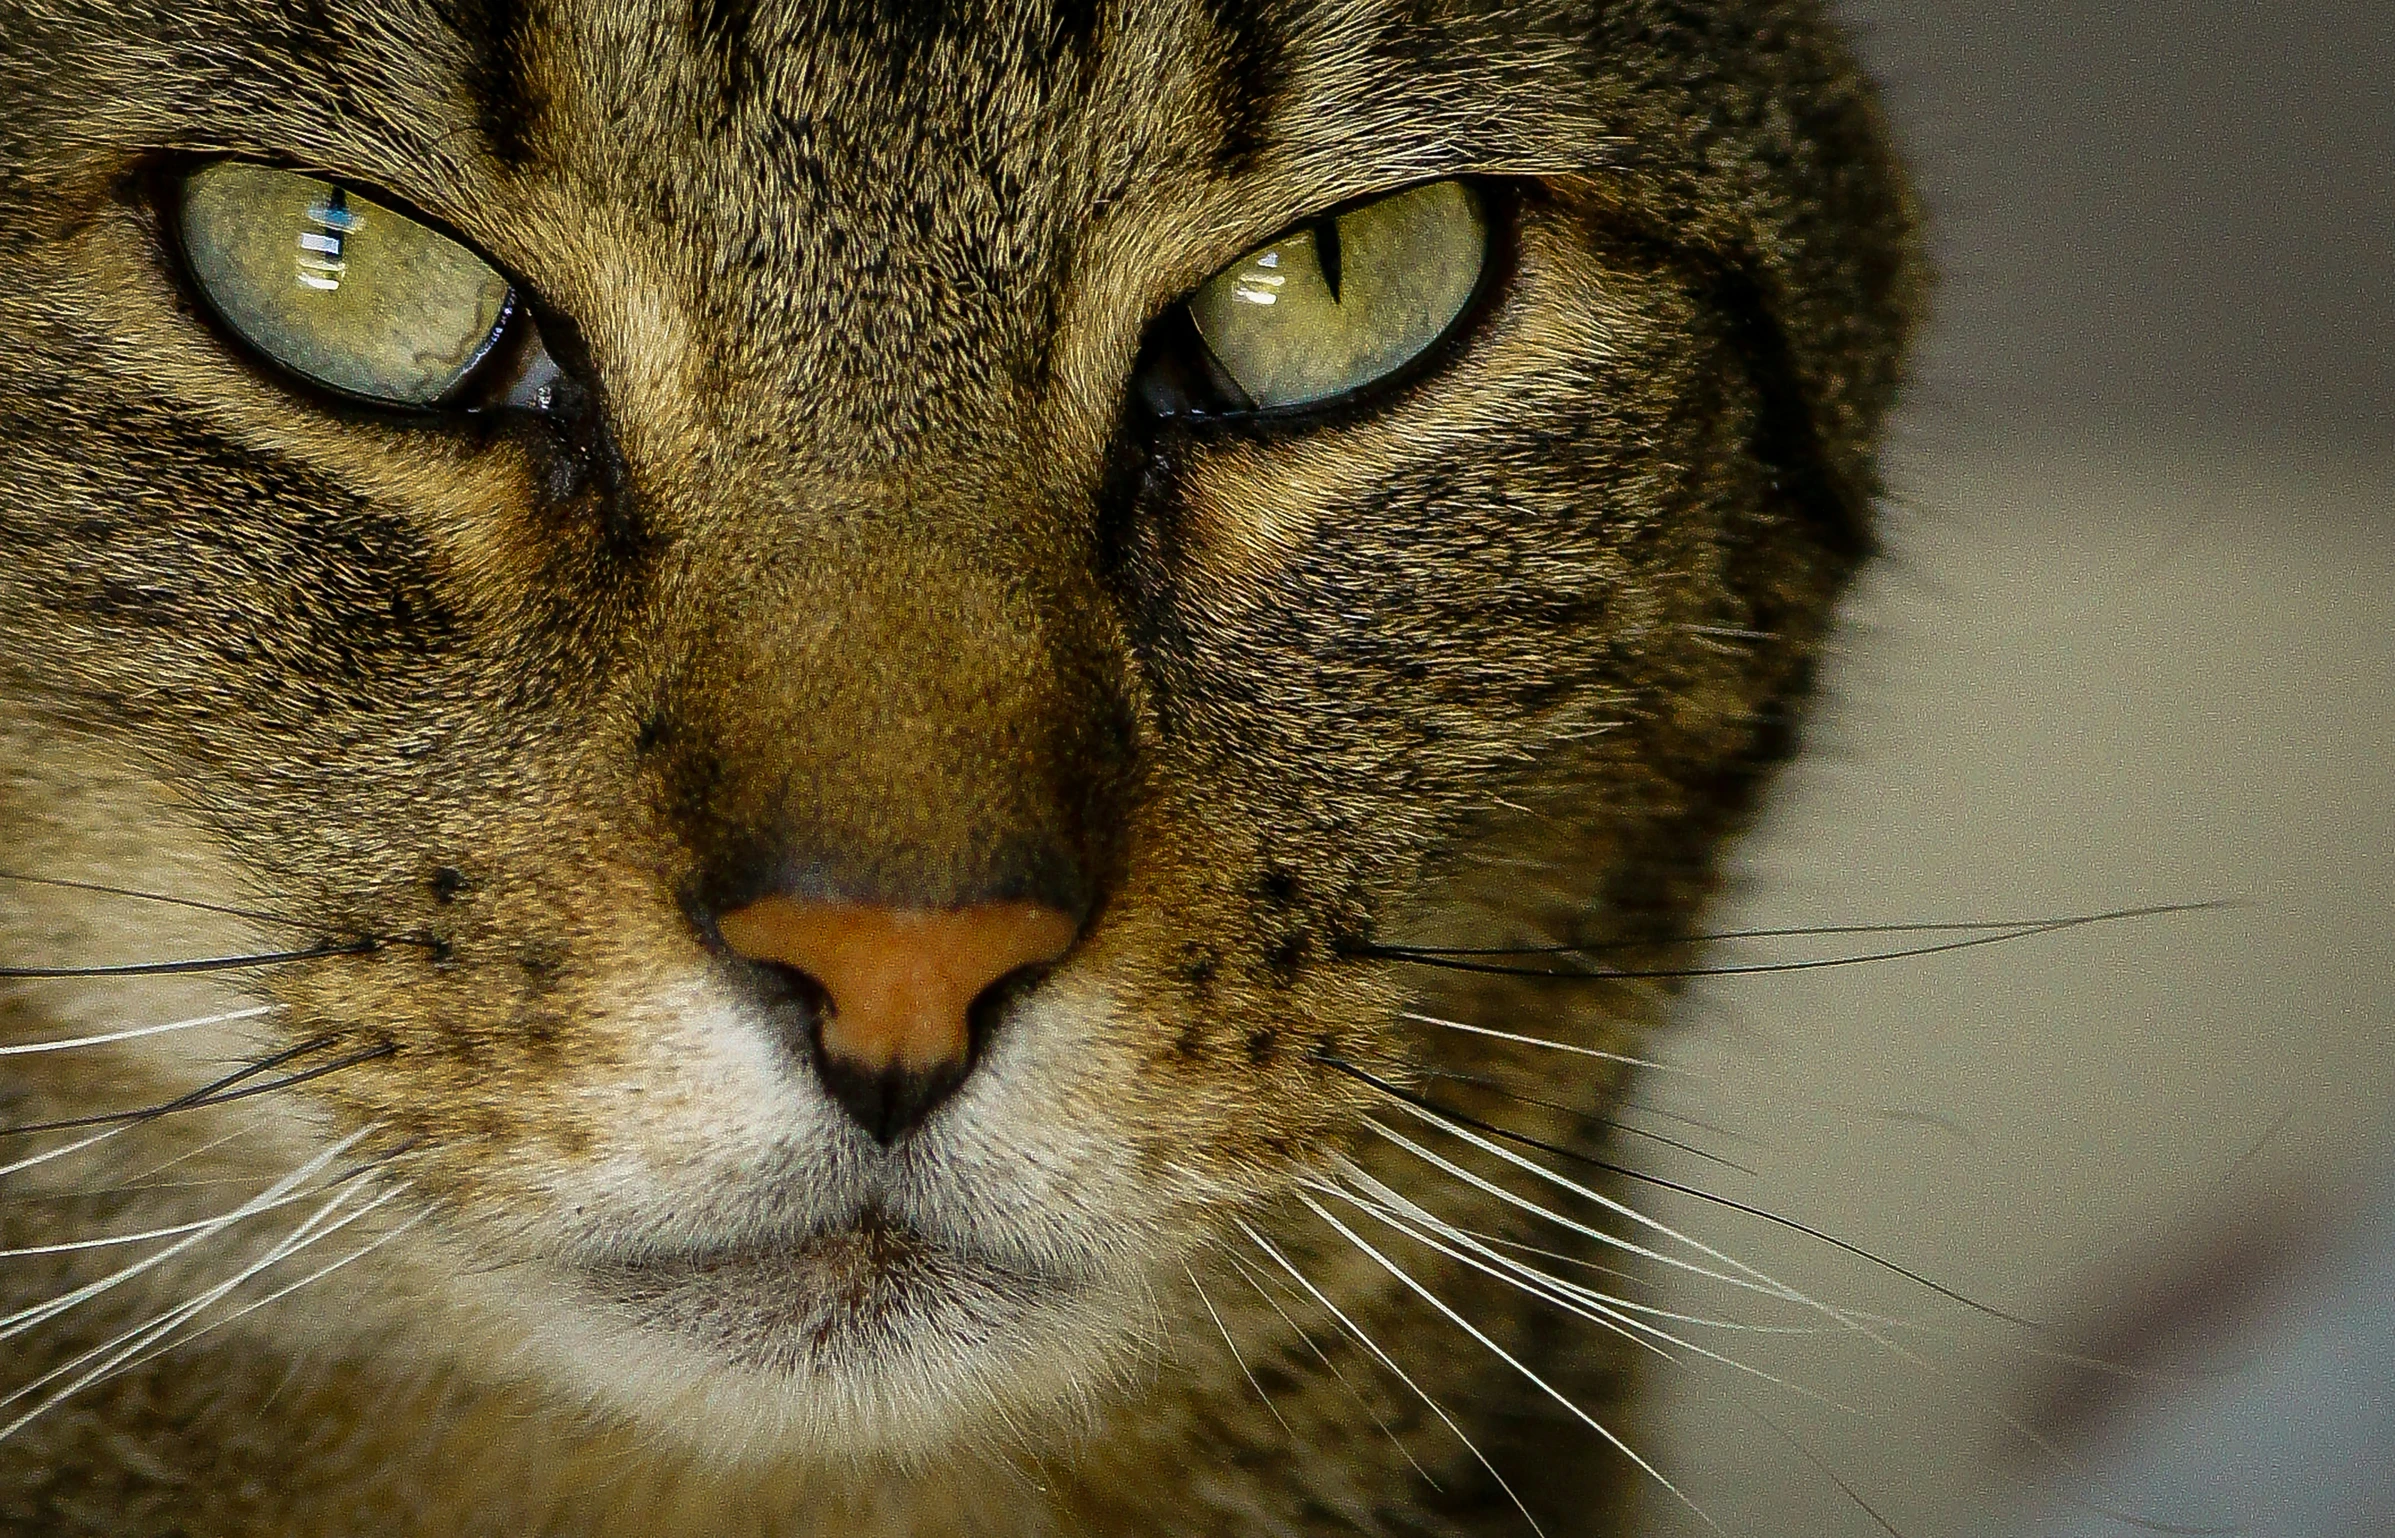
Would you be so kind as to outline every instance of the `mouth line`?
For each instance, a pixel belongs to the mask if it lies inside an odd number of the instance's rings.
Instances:
[[[578,1268],[580,1285],[612,1313],[745,1365],[785,1373],[848,1375],[934,1341],[987,1340],[1009,1330],[1037,1307],[1059,1301],[1078,1286],[1066,1275],[1012,1265],[976,1250],[927,1236],[913,1226],[877,1210],[790,1239],[585,1261]]]

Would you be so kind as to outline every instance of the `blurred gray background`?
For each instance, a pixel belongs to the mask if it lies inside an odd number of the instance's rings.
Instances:
[[[2052,428],[2251,440],[2298,449],[2380,451],[2389,445],[2388,411],[2395,393],[2395,6],[2364,0],[2335,3],[1968,3],[1964,0],[1852,1],[1837,6],[1882,83],[1929,200],[1945,283],[1917,394],[1916,425],[1978,443]]]
[[[1872,1313],[1871,1339],[1809,1311],[1694,1277],[1668,1289],[1673,1309],[1775,1330],[1680,1327],[1736,1367],[1676,1348],[1666,1411],[1639,1436],[1689,1500],[1652,1495],[1649,1531],[1758,1538],[1991,1532],[2039,1489],[2099,1501],[2072,1460],[2023,1434],[2072,1367],[2054,1351],[2075,1327],[2142,1307],[2174,1276],[2222,1277],[2226,1236],[2270,1234],[2270,1255],[2328,1242],[2395,1140],[2395,434],[2395,5],[1869,3],[1841,5],[1880,78],[1926,191],[1944,283],[1895,456],[1888,556],[1857,593],[1809,748],[1743,859],[1731,926],[2040,917],[2191,899],[2237,905],[1871,967],[1721,981],[1698,991],[1661,1053],[1690,1072],[1652,1076],[1653,1129],[1687,1138],[1710,1155],[1642,1153],[1645,1166],[1815,1226],[2060,1334],[1996,1322],[1822,1244],[1689,1198],[1655,1200],[1659,1217],[1828,1305]],[[1743,944],[1723,959],[1772,960],[1835,952],[1822,940]],[[2196,1330],[2233,1340],[2234,1309]]]

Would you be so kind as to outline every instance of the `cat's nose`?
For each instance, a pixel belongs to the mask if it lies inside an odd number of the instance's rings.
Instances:
[[[717,930],[731,950],[750,960],[795,971],[815,992],[813,1061],[826,1091],[884,1145],[896,1142],[963,1081],[974,1057],[976,1006],[1021,972],[1058,960],[1076,939],[1078,923],[1063,911],[1030,902],[992,902],[950,910],[904,909],[770,896],[718,917]]]

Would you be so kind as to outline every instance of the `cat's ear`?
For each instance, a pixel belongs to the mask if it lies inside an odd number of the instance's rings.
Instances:
[[[1636,157],[1604,172],[1605,196],[1680,251],[1696,254],[1717,277],[1716,295],[1751,359],[1768,414],[1761,448],[1781,472],[1806,483],[1790,488],[1861,545],[1867,544],[1872,503],[1882,489],[1877,457],[1883,426],[1905,380],[1908,344],[1926,307],[1932,276],[1923,248],[1921,211],[1873,86],[1835,36],[1809,27],[1780,34],[1769,43],[1705,58],[1703,66],[1739,87],[1689,97],[1653,132]]]
[[[1724,249],[1722,299],[1746,326],[1745,340],[1770,417],[1764,451],[1793,474],[1813,473],[1823,514],[1835,510],[1859,545],[1868,543],[1872,504],[1882,491],[1879,450],[1883,426],[1905,380],[1909,343],[1925,308],[1932,275],[1923,251],[1920,208],[1902,164],[1895,157],[1874,88],[1832,40],[1812,39],[1822,57],[1808,59],[1797,86],[1780,83],[1788,98],[1785,126],[1750,129],[1747,154],[1770,178],[1747,174],[1739,195],[1719,194],[1742,226]],[[1781,142],[1792,132],[1807,141],[1800,146]],[[1814,174],[1823,165],[1838,167],[1834,175]]]

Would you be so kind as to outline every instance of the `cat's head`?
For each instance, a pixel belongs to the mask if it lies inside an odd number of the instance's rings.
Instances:
[[[137,886],[266,917],[151,908],[108,930],[93,894],[20,886],[0,895],[13,959],[101,935],[128,961],[212,941],[340,955],[226,972],[247,1052],[305,1080],[267,1102],[285,1144],[380,1159],[441,1314],[513,1321],[525,1370],[720,1438],[731,1423],[898,1450],[1083,1390],[1142,1335],[1187,1256],[1349,1146],[1373,1088],[1416,1053],[1395,1015],[1422,981],[1385,944],[1511,943],[1677,920],[1784,727],[1830,601],[1855,556],[1913,282],[1908,213],[1868,96],[1811,5],[1040,4],[398,3],[336,12],[232,0],[9,11],[0,58],[0,725],[11,751],[0,815],[28,873]],[[142,1041],[123,1079],[61,1068],[40,1092],[93,1113],[222,1072],[226,1027]],[[169,996],[112,982],[69,1010],[139,1024]]]

